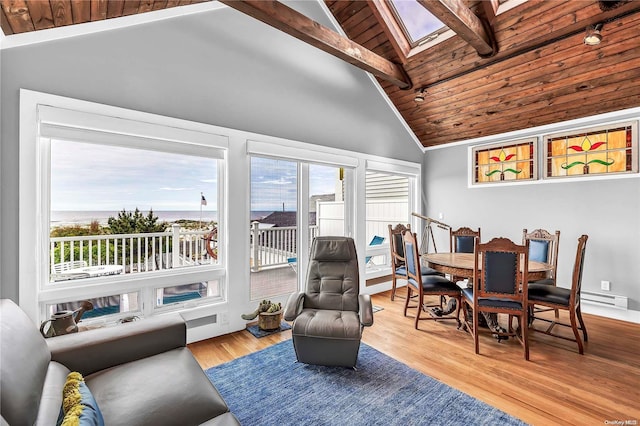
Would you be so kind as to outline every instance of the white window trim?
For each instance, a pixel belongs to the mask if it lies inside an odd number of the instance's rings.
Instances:
[[[175,270],[160,274],[151,273],[143,277],[131,276],[112,278],[97,278],[85,282],[86,286],[79,286],[81,279],[71,283],[48,286],[49,179],[49,143],[52,136],[69,138],[76,140],[89,132],[98,138],[99,143],[149,148],[149,143],[153,142],[159,150],[206,156],[212,158],[223,159],[228,148],[228,137],[223,135],[213,126],[89,102],[31,91],[22,89],[20,93],[19,208],[19,300],[21,306],[34,322],[39,323],[46,316],[44,304],[61,301],[71,296],[81,298],[85,296],[97,297],[96,291],[108,294],[142,291],[148,292],[161,285],[176,285],[216,278],[224,280],[226,263],[223,249],[219,265],[192,267],[187,271]],[[220,226],[219,245],[226,248],[225,208],[227,200],[226,169],[223,162],[219,162],[218,173],[219,183],[218,206]],[[153,309],[146,306],[145,311],[150,313]],[[175,282],[180,276],[180,283]],[[101,284],[105,289],[98,289]]]
[[[279,158],[294,161],[302,161],[317,164],[324,164],[332,166],[355,168],[358,164],[358,159],[353,157],[342,154],[335,154],[330,152],[317,150],[310,150],[306,148],[275,144],[266,142],[251,140],[247,140],[247,154],[252,155]]]

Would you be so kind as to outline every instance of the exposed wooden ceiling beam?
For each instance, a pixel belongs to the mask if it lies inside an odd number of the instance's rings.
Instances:
[[[242,12],[338,58],[343,60],[397,86],[402,89],[408,89],[412,87],[411,81],[401,66],[388,60],[298,12],[277,1],[251,0],[219,0],[226,5]]]
[[[371,10],[374,16],[380,24],[381,27],[399,58],[406,60],[412,48],[410,44],[397,21],[393,18],[393,14],[387,1],[383,0],[367,0],[367,3]]]
[[[485,27],[480,19],[464,4],[462,0],[418,0],[424,7],[468,43],[475,48],[479,55],[483,57],[493,56],[496,52],[493,41],[493,37]]]

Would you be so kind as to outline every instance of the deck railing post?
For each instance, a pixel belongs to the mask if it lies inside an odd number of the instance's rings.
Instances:
[[[180,242],[180,224],[172,224],[172,263],[171,268],[175,268],[179,266]]]
[[[251,225],[252,256],[253,260],[253,264],[251,266],[252,272],[258,272],[260,268],[260,262],[259,257],[260,253],[259,244],[260,246],[259,237],[259,222],[255,221]]]

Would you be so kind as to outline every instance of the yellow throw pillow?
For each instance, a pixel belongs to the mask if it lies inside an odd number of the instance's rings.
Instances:
[[[59,417],[58,416],[57,426],[104,426],[104,420],[97,404],[89,389],[84,382],[84,379],[80,373],[76,372],[68,373],[67,379],[63,388],[63,401]]]

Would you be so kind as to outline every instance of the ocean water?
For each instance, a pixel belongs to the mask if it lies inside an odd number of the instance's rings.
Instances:
[[[51,226],[87,225],[94,221],[98,221],[101,225],[106,225],[109,217],[118,217],[118,211],[51,211]],[[197,221],[202,220],[203,222],[218,221],[218,216],[217,211],[203,211],[202,216],[199,210],[193,211],[153,211],[154,215],[158,217],[160,221],[165,221],[170,223],[181,219]],[[273,212],[269,211],[251,211],[251,220],[257,220],[266,216]],[[149,213],[146,211],[140,211],[144,215]]]

